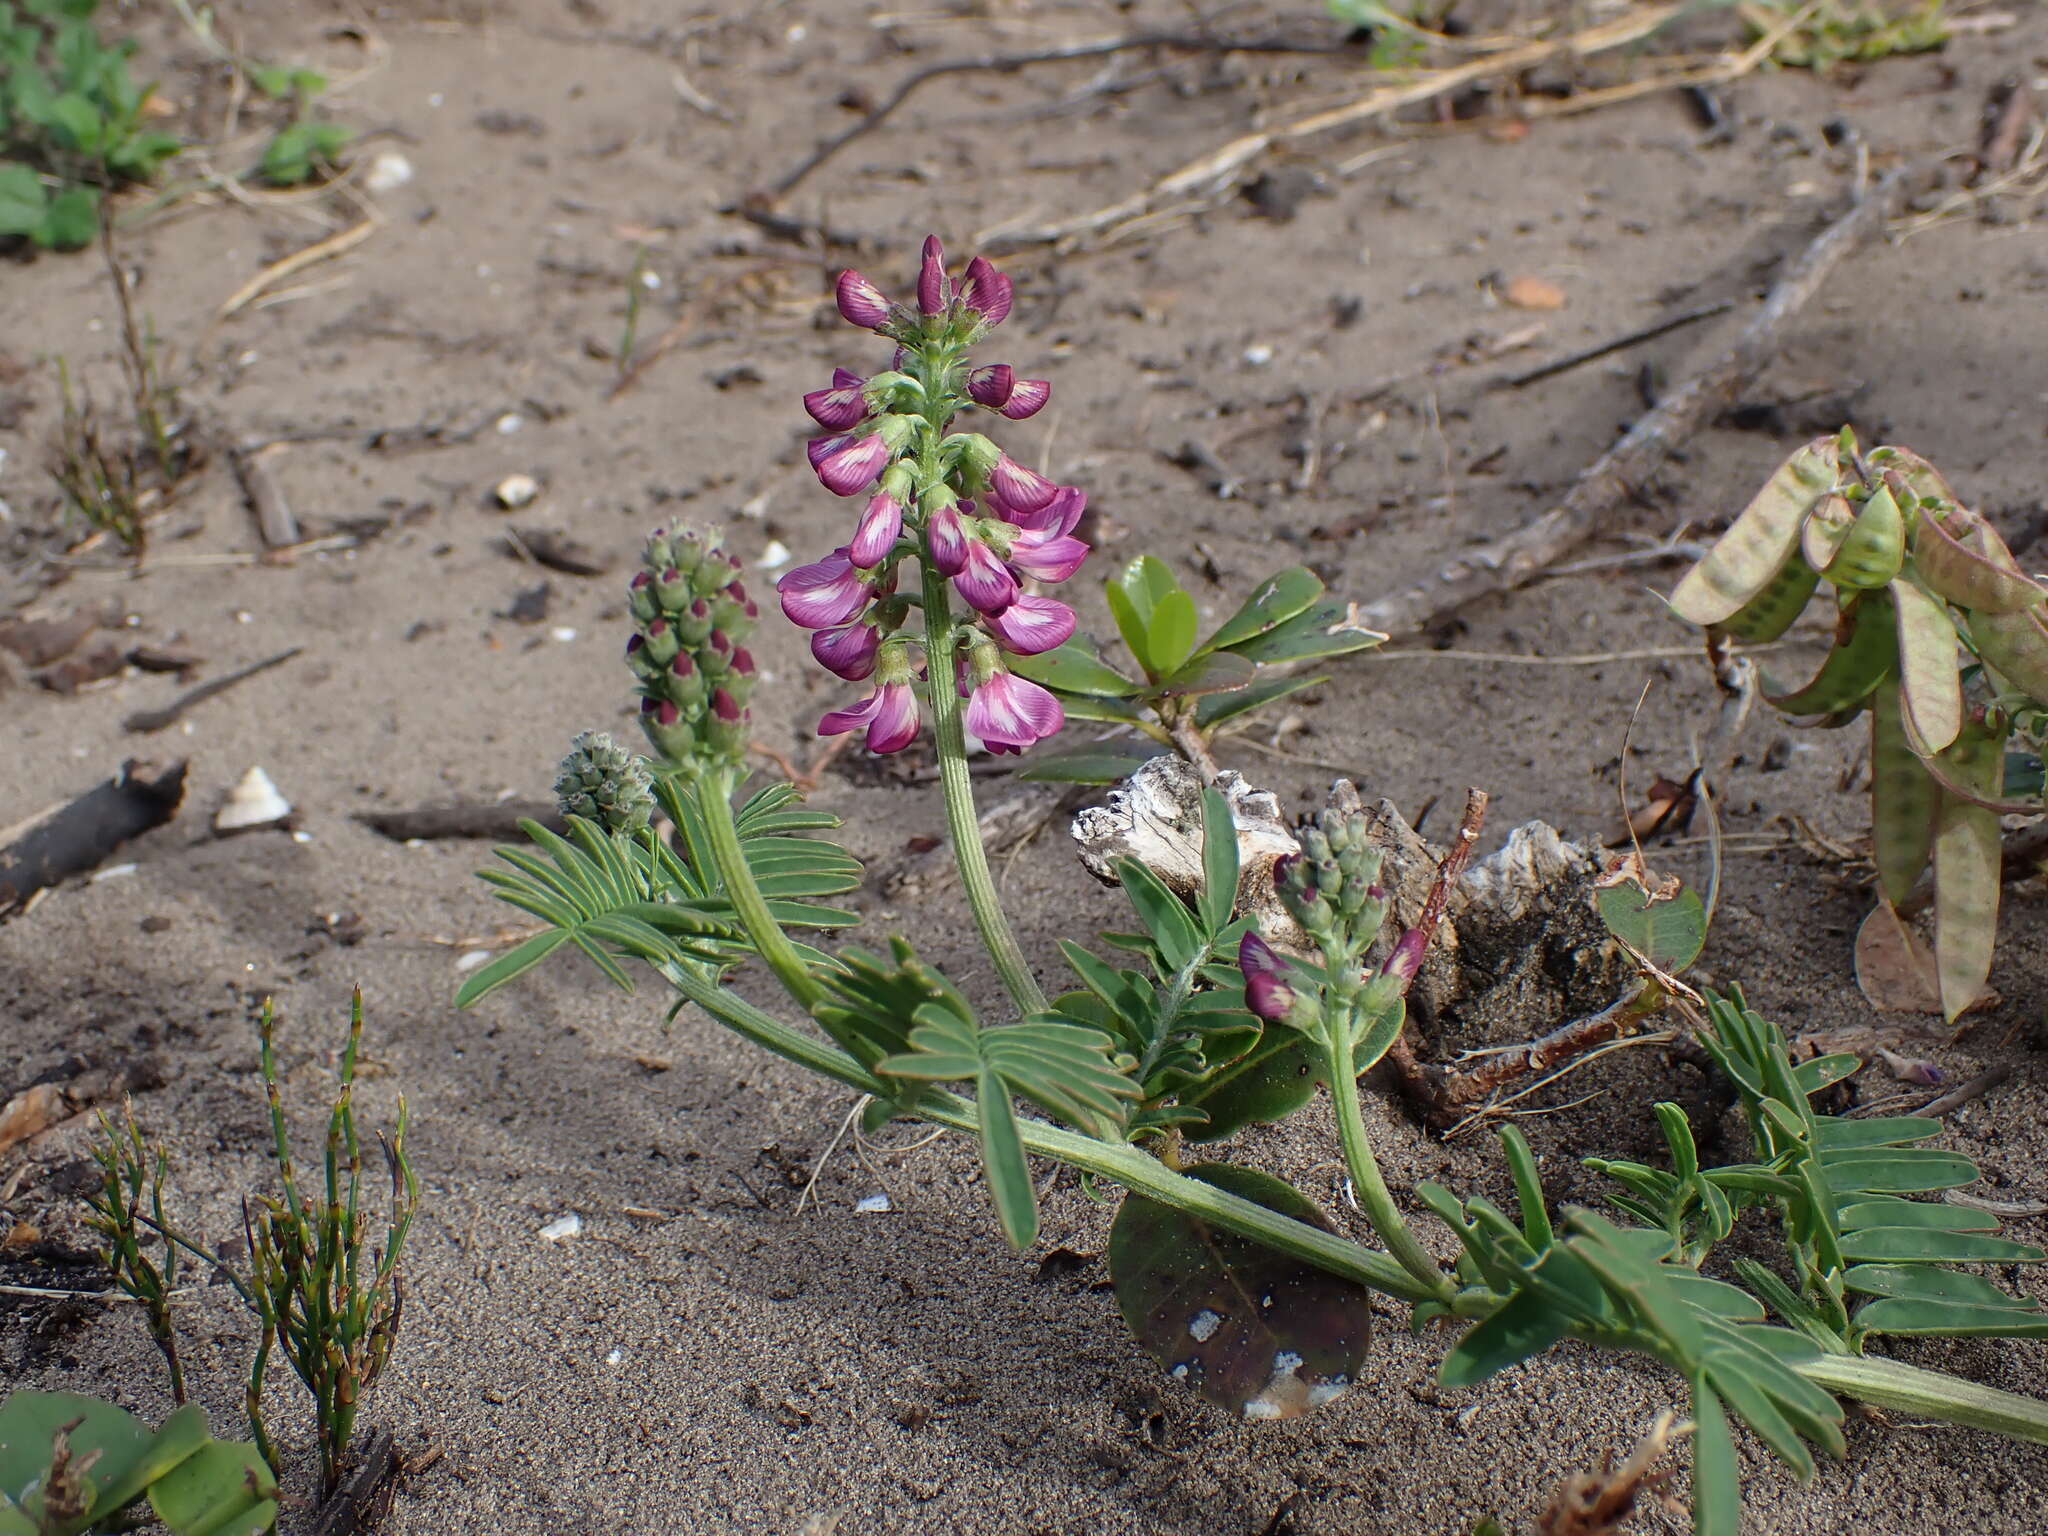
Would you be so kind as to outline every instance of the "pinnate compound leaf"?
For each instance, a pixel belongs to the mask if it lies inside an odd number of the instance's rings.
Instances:
[[[1723,626],[1763,593],[1797,549],[1802,522],[1816,501],[1832,489],[1839,469],[1839,449],[1834,437],[1817,439],[1797,450],[1776,470],[1764,488],[1675,589],[1669,602],[1677,616],[1700,626]]]
[[[1469,1330],[1447,1354],[1439,1373],[1440,1385],[1453,1388],[1474,1386],[1509,1367],[1550,1348],[1568,1334],[1572,1319],[1534,1290],[1523,1290],[1481,1323]]]
[[[1692,1378],[1692,1401],[1694,1425],[1693,1536],[1740,1536],[1741,1514],[1740,1472],[1733,1439],[1723,1408],[1703,1370]]]
[[[1306,611],[1325,592],[1324,582],[1305,567],[1295,566],[1266,577],[1235,613],[1214,632],[1205,643],[1204,650],[1227,649],[1268,631]]]
[[[1112,1228],[1108,1253],[1120,1309],[1134,1336],[1169,1374],[1229,1411],[1252,1419],[1292,1418],[1336,1398],[1354,1382],[1370,1346],[1371,1293],[1357,1285],[1142,1196],[1128,1194]],[[1270,1175],[1225,1164],[1203,1164],[1186,1170],[1187,1175],[1316,1227],[1328,1228],[1328,1222],[1308,1198]]]

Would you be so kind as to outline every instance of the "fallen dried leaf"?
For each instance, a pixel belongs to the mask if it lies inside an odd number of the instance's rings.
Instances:
[[[1532,276],[1522,276],[1510,280],[1501,291],[1501,298],[1510,306],[1527,310],[1554,311],[1563,309],[1567,303],[1567,295],[1559,285],[1546,279]]]
[[[1855,945],[1855,969],[1858,986],[1871,1006],[1876,1010],[1942,1014],[1938,975],[1931,949],[1886,902],[1881,900],[1860,926]]]
[[[53,1083],[42,1083],[24,1090],[0,1107],[0,1154],[36,1135],[69,1116],[71,1107],[60,1086]]]

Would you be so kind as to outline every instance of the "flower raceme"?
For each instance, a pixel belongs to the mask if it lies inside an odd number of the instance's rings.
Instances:
[[[1074,576],[1090,550],[1074,533],[1086,506],[1085,495],[1015,461],[982,434],[951,430],[959,413],[977,408],[1013,421],[1030,417],[1050,399],[1049,382],[1020,378],[1009,364],[970,365],[966,353],[1012,312],[1012,281],[984,258],[974,258],[956,283],[949,275],[936,236],[923,244],[913,304],[898,304],[858,271],[841,272],[834,289],[841,317],[896,344],[892,366],[870,377],[836,368],[829,387],[806,393],[803,407],[825,432],[807,443],[808,459],[823,486],[840,497],[869,497],[846,544],[782,577],[777,590],[785,616],[812,633],[811,652],[822,667],[849,682],[875,678],[874,691],[856,705],[830,712],[819,724],[824,735],[864,728],[872,751],[900,751],[918,730],[917,679],[934,667],[934,651],[948,649],[966,695],[965,725],[992,751],[1014,752],[1056,733],[1065,722],[1055,697],[1005,667],[1003,655],[1032,655],[1058,647],[1074,633],[1075,614],[1067,604],[1027,589],[1029,583],[1055,584]],[[926,613],[924,635],[901,633],[916,600],[895,595],[900,564],[911,557],[946,580],[965,611],[962,625]]]

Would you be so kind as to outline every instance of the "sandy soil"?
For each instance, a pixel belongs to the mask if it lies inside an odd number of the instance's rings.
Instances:
[[[137,640],[203,655],[207,677],[297,643],[306,652],[145,740],[120,723],[184,685],[135,672],[70,698],[20,682],[9,691],[0,825],[79,792],[130,755],[192,760],[187,810],[125,853],[133,871],[61,890],[0,931],[0,1089],[138,1064],[137,1112],[177,1149],[185,1210],[220,1238],[265,1170],[251,1019],[266,995],[281,1005],[292,1091],[317,1100],[357,981],[371,1008],[365,1104],[382,1121],[405,1092],[428,1199],[413,1240],[405,1335],[372,1411],[417,1462],[383,1528],[394,1533],[794,1532],[834,1514],[841,1532],[1460,1534],[1485,1513],[1526,1522],[1559,1477],[1632,1440],[1680,1394],[1649,1364],[1561,1349],[1473,1395],[1433,1385],[1442,1343],[1383,1328],[1369,1385],[1301,1423],[1250,1428],[1170,1386],[1124,1334],[1098,1261],[1040,1269],[1047,1252],[1099,1253],[1110,1213],[1063,1179],[1033,1254],[1003,1248],[959,1137],[864,1163],[840,1148],[799,1215],[798,1187],[846,1114],[846,1096],[567,964],[459,1015],[457,958],[513,920],[471,877],[481,844],[388,842],[351,818],[362,810],[543,792],[569,735],[626,719],[618,579],[555,576],[544,620],[506,616],[542,575],[510,558],[489,488],[516,472],[545,485],[517,526],[558,529],[619,560],[662,518],[719,524],[749,562],[777,539],[806,557],[840,538],[845,514],[803,471],[798,396],[835,364],[879,361],[822,303],[832,262],[720,214],[921,62],[1187,20],[1176,4],[999,4],[883,28],[878,4],[771,3],[687,16],[654,0],[405,4],[372,8],[375,48],[327,31],[344,6],[234,7],[249,52],[317,61],[343,80],[331,108],[416,169],[365,244],[284,284],[290,299],[217,322],[216,307],[264,264],[357,218],[337,199],[185,202],[124,240],[142,308],[191,374],[185,397],[243,437],[307,436],[266,460],[312,536],[376,529],[358,548],[252,568],[255,527],[223,463],[162,517],[139,575],[102,549],[66,558],[40,462],[59,415],[53,358],[112,388],[116,312],[96,257],[47,258],[0,272],[7,382],[8,607],[132,613]],[[1213,616],[1267,569],[1302,558],[1360,599],[1538,510],[1642,408],[1640,369],[1676,377],[1713,339],[1695,329],[1520,391],[1485,382],[1719,296],[1747,298],[1829,213],[1863,145],[1878,163],[1968,144],[1990,85],[2044,66],[2048,20],[2030,11],[2015,30],[1837,78],[1752,77],[1726,92],[1734,137],[1713,143],[1677,96],[1540,124],[1516,142],[1472,132],[1316,142],[1292,165],[1321,179],[1287,222],[1232,199],[1091,254],[1011,258],[1022,299],[1001,340],[1022,372],[1055,380],[1055,407],[1006,440],[1089,490],[1115,535],[1101,563],[1151,547],[1174,558]],[[1335,101],[1358,84],[1351,65],[1310,59],[1139,55],[937,84],[807,183],[792,210],[889,241],[865,266],[898,287],[927,227],[967,254],[978,231],[1108,204],[1278,106]],[[1306,806],[1338,767],[1411,808],[1478,783],[1496,794],[1495,832],[1534,815],[1586,834],[1611,822],[1623,727],[1647,680],[1630,775],[1680,771],[1712,712],[1710,680],[1691,659],[1551,666],[1387,657],[1342,670],[1280,754],[1234,746],[1225,759]],[[1963,220],[1856,258],[1798,325],[1766,392],[1779,400],[1850,390],[1861,429],[1921,448],[2009,530],[2039,529],[2048,253],[2032,227]],[[1770,773],[1764,720],[1732,788],[1730,886],[1704,967],[1802,1031],[1873,1022],[1848,973],[1862,877],[1788,842],[1784,816],[1854,846],[1864,831],[1856,733],[1799,735]],[[1858,1418],[1848,1460],[1801,1488],[1749,1443],[1750,1529],[1780,1533],[2003,1533],[2048,1527],[2048,1453],[1957,1430]],[[2009,903],[1997,1006],[1960,1043],[1915,1046],[1960,1075],[2004,1063],[2012,1081],[1950,1122],[2006,1199],[2048,1188],[2039,898]],[[1689,644],[1647,591],[1670,567],[1563,577],[1471,611],[1437,638],[1460,649],[1550,657]],[[151,1348],[128,1312],[0,1298],[0,1378],[106,1392],[153,1416],[168,1400]],[[1565,1199],[1596,1196],[1578,1154],[1649,1152],[1648,1097],[1705,1098],[1695,1070],[1643,1051],[1591,1069],[1555,1099],[1599,1098],[1526,1123]],[[1712,431],[1600,545],[1725,517],[1809,423],[1793,408],[1752,431]],[[5,1216],[45,1227],[50,1246],[5,1263],[11,1281],[78,1285],[80,1128],[0,1167]],[[1005,866],[1003,880],[1033,959],[1120,912],[1050,836]],[[942,825],[934,793],[835,775],[817,797],[878,863]],[[763,625],[760,738],[798,753],[829,700],[787,626]],[[1503,1192],[1487,1150],[1438,1142],[1377,1096],[1367,1107],[1395,1177]],[[907,931],[979,998],[995,988],[954,901],[868,895],[869,932]],[[249,1329],[216,1288],[188,1307],[203,1396],[229,1431]],[[221,78],[172,23],[142,27],[190,135],[219,133]],[[1320,1110],[1229,1149],[1328,1196],[1334,1144]],[[213,840],[207,822],[230,784],[260,762],[296,805],[300,830]],[[608,401],[630,274],[645,248],[642,347],[689,312],[690,332],[627,393]],[[2040,1390],[2044,1345],[1980,1343],[1903,1352],[2010,1389]],[[1197,438],[1245,482],[1231,501],[1168,458]],[[1523,275],[1561,287],[1560,312],[1498,308],[1492,287]],[[1239,7],[1245,31],[1316,24],[1307,3]],[[1298,490],[1305,395],[1321,463]],[[1499,360],[1464,363],[1538,322],[1542,332]],[[553,1243],[539,1229],[574,1211],[582,1233]],[[429,447],[371,435],[440,426]],[[1697,876],[1697,847],[1656,856]],[[239,170],[254,137],[213,157]]]

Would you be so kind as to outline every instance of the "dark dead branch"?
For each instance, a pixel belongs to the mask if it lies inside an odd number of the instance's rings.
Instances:
[[[182,759],[165,767],[129,760],[115,774],[41,821],[0,853],[0,914],[15,908],[37,892],[96,868],[123,843],[165,824],[176,814],[183,797],[187,765]]]
[[[1506,536],[1439,565],[1388,596],[1360,606],[1356,622],[1399,639],[1417,634],[1476,599],[1508,592],[1527,584],[1599,531],[1612,531],[1615,510],[1638,497],[1641,488],[1671,455],[1730,404],[1772,361],[1790,324],[1845,259],[1882,231],[1902,198],[1910,177],[1903,169],[1890,174],[1824,230],[1790,264],[1726,352],[1671,392],[1582,474],[1563,501]]]

